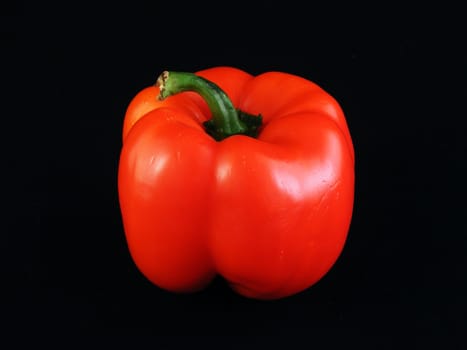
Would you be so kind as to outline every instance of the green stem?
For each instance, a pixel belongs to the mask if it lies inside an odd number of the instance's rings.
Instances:
[[[241,134],[255,137],[261,124],[261,116],[253,116],[236,109],[227,95],[219,86],[210,81],[192,73],[182,72],[165,71],[158,77],[156,85],[160,88],[159,100],[163,100],[168,97],[175,94],[186,91],[193,91],[199,94],[206,102],[212,114],[212,118],[204,123],[207,132],[218,141],[233,135]]]

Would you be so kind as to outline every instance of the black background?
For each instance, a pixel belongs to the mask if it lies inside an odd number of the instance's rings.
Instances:
[[[8,326],[1,331],[17,340],[55,340],[63,336],[72,343],[93,335],[105,342],[126,337],[138,340],[152,338],[153,348],[166,349],[213,345],[218,348],[263,347],[311,348],[323,344],[330,347],[353,346],[381,349],[434,347],[463,348],[462,334],[467,327],[466,300],[466,206],[465,202],[467,67],[461,10],[427,5],[417,8],[384,3],[370,6],[301,4],[265,2],[249,3],[184,3],[166,1],[101,4],[2,4],[1,25],[3,103],[7,108],[2,120],[3,201],[5,206],[2,235],[3,315]],[[159,73],[166,69],[193,71],[220,65],[236,66],[253,74],[276,70],[297,74],[319,84],[339,101],[345,113],[356,151],[356,189],[354,213],[346,247],[332,270],[311,289],[282,300],[266,302],[250,300],[234,294],[220,278],[200,294],[176,295],[158,289],[141,276],[128,255],[117,198],[117,174],[123,116],[130,100],[142,88],[152,84]]]

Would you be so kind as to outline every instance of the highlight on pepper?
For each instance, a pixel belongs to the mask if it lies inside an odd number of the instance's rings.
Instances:
[[[123,121],[122,144],[118,172],[118,191],[124,231],[130,254],[139,271],[150,281],[160,288],[177,293],[192,293],[206,288],[216,275],[222,276],[232,289],[245,297],[264,300],[285,298],[308,289],[326,275],[339,258],[346,241],[351,221],[354,199],[354,147],[344,114],[337,100],[309,79],[283,72],[268,72],[255,76],[234,67],[214,67],[194,73],[170,71],[162,72],[154,86],[144,87],[130,102]]]

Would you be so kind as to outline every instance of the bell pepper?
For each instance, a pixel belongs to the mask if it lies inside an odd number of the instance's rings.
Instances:
[[[163,72],[155,85],[144,88],[134,96],[127,108],[123,124],[123,141],[118,170],[118,191],[124,231],[130,254],[139,271],[151,282],[162,289],[178,293],[192,293],[206,288],[216,275],[220,275],[234,291],[246,297],[265,300],[284,298],[308,289],[323,277],[336,262],[345,244],[351,221],[354,197],[354,151],[351,138],[342,109],[333,97],[316,84],[302,77],[282,72],[268,72],[255,76],[234,67],[215,67],[194,73],[182,72]]]

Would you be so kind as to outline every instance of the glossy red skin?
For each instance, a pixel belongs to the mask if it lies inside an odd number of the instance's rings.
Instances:
[[[119,196],[125,233],[131,255],[140,271],[157,286],[175,292],[192,292],[205,288],[217,273],[223,276],[235,291],[247,297],[262,299],[278,299],[298,293],[313,285],[329,271],[343,249],[351,220],[354,196],[354,152],[351,139],[342,110],[333,98],[314,83],[299,77],[279,72],[268,72],[255,77],[237,69],[228,67],[217,67],[196,73],[218,84],[229,95],[235,107],[252,114],[262,114],[264,123],[258,139],[237,135],[217,142],[205,133],[201,123],[210,118],[210,112],[203,100],[195,93],[182,93],[157,102],[158,87],[149,87],[141,91],[129,105],[124,123],[123,144],[119,167]]]

